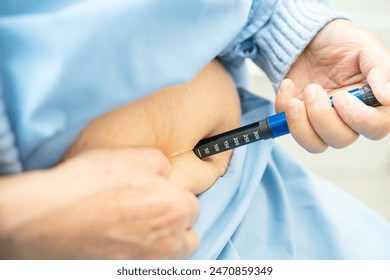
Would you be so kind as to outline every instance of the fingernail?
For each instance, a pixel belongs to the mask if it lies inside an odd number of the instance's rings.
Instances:
[[[289,90],[290,86],[290,81],[285,79],[286,80],[283,80],[281,84],[279,89],[281,93],[282,92],[285,92]]]

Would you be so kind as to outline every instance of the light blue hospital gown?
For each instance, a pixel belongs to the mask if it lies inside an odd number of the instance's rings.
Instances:
[[[147,95],[160,88],[188,81],[214,57],[219,56],[234,76],[238,86],[245,88],[242,67],[243,58],[253,59],[266,73],[276,87],[288,70],[291,64],[320,28],[333,19],[343,17],[327,7],[327,1],[221,0],[186,1],[176,0],[155,1],[103,0],[92,1],[60,0],[0,0],[0,40],[1,102],[5,109],[0,111],[0,170],[5,173],[36,169],[52,167],[64,153],[78,134],[92,118],[104,112]],[[390,259],[390,225],[357,201],[330,184],[307,171],[273,140],[260,142],[236,149],[227,172],[211,189],[199,197],[202,211],[196,229],[201,237],[201,244],[193,259]],[[243,110],[242,124],[251,123],[272,113],[272,104],[241,89],[240,93]]]

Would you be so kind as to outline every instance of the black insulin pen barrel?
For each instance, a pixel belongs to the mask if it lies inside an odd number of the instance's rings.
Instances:
[[[207,157],[232,149],[258,141],[278,137],[289,133],[285,112],[276,114],[251,124],[220,134],[201,140],[195,147],[193,150],[196,155],[201,159]],[[357,88],[349,91],[349,93],[353,95],[369,106],[375,107],[381,105],[375,98],[369,85],[366,85],[361,88]],[[331,96],[330,101],[333,107],[333,100]]]

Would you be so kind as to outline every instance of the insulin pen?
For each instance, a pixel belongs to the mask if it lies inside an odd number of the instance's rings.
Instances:
[[[201,140],[195,147],[193,150],[196,155],[201,159],[232,149],[258,141],[278,137],[289,133],[285,112],[283,112],[270,116],[251,124],[220,134]],[[366,85],[361,88],[357,88],[349,91],[349,93],[353,95],[369,106],[376,107],[381,105],[375,98],[369,85]],[[333,100],[330,96],[330,101],[333,107]]]

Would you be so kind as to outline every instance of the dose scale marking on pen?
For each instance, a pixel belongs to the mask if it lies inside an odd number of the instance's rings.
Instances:
[[[193,150],[196,155],[201,159],[232,149],[258,141],[278,137],[289,133],[285,112],[276,114],[251,124],[220,134],[201,140],[195,147]],[[366,85],[361,88],[357,88],[349,91],[349,93],[353,95],[367,105],[372,107],[376,107],[381,105],[375,98],[369,85]],[[333,107],[333,100],[331,96],[330,99],[331,104]]]

